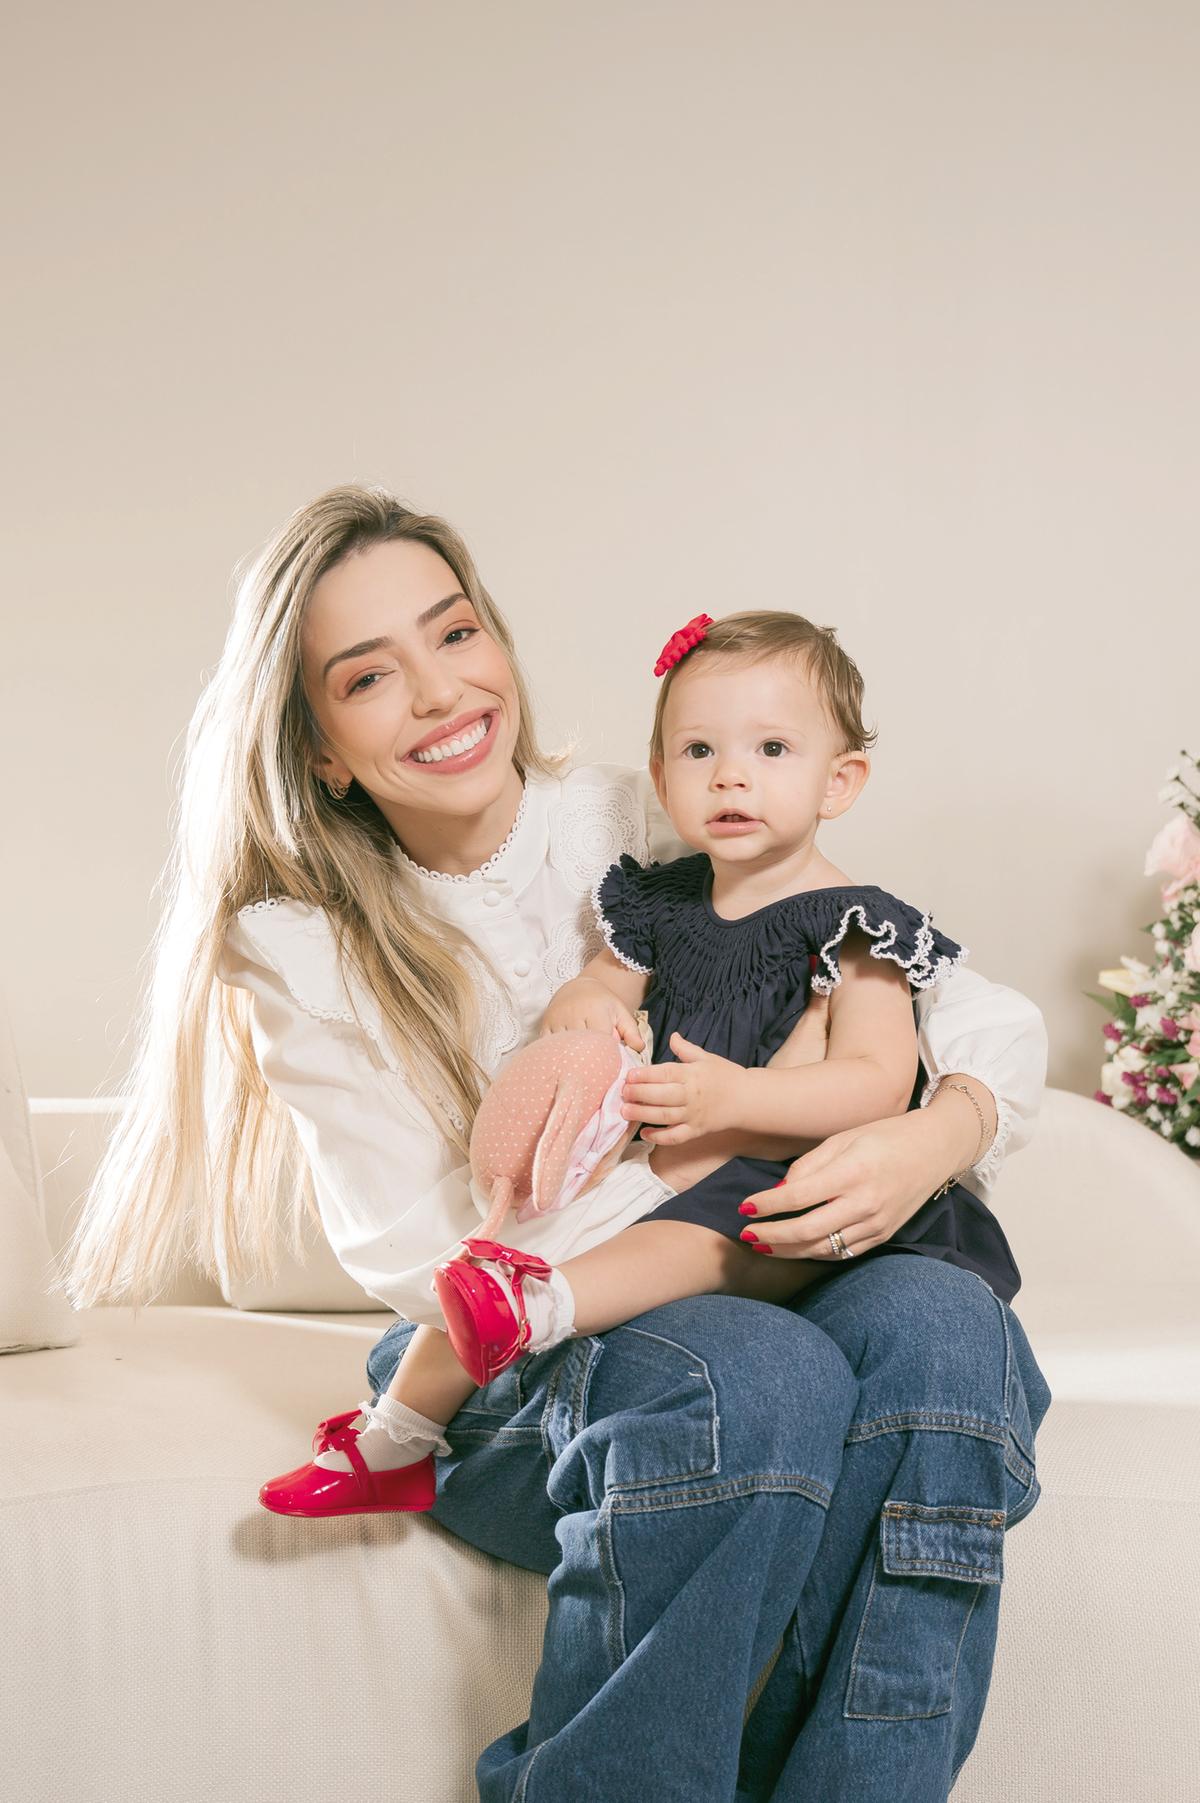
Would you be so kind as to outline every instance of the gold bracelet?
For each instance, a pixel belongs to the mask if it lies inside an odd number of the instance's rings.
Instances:
[[[934,1199],[946,1194],[953,1185],[976,1163],[982,1155],[988,1135],[985,1117],[977,1100],[964,1083],[944,1082],[939,1085],[938,1093],[944,1089],[953,1089],[965,1095],[975,1111],[980,1125],[980,1135],[974,1156],[969,1163],[958,1172],[949,1177],[935,1194]]]

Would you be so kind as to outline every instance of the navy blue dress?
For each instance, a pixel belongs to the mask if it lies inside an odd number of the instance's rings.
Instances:
[[[915,991],[940,982],[965,954],[960,946],[932,927],[929,916],[873,885],[813,890],[779,900],[735,921],[720,918],[711,904],[712,871],[708,856],[698,854],[669,863],[644,867],[627,854],[610,868],[597,887],[597,915],[609,945],[624,963],[653,976],[644,1005],[654,1036],[654,1062],[674,1062],[668,1039],[676,1030],[690,1041],[745,1067],[764,1067],[790,1034],[814,992],[828,993],[840,980],[839,951],[850,934],[866,935],[873,956],[896,962]],[[877,1252],[907,1251],[938,1258],[981,1275],[1003,1300],[1012,1301],[1021,1279],[1002,1229],[990,1210],[964,1186],[957,1184],[926,1202]],[[643,1218],[689,1221],[737,1239],[747,1222],[736,1210],[745,1197],[773,1186],[788,1170],[788,1162],[736,1157]],[[926,1075],[921,1071],[909,1106],[916,1106]]]

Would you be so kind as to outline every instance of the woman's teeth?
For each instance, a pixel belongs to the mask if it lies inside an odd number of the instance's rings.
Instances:
[[[465,733],[455,738],[447,740],[424,750],[416,751],[411,754],[414,760],[420,762],[436,762],[462,753],[479,743],[487,733],[490,723],[490,715],[482,719]]]

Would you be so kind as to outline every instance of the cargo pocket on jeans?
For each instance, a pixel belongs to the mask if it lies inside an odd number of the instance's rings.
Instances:
[[[844,1713],[847,1718],[896,1720],[928,1718],[952,1709],[960,1647],[982,1586],[1001,1583],[1005,1516],[1002,1511],[957,1505],[931,1507],[892,1499],[884,1505],[875,1569],[852,1659]]]

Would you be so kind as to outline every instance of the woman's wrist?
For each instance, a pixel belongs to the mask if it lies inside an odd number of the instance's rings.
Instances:
[[[985,1156],[995,1137],[998,1121],[995,1098],[984,1083],[963,1073],[951,1073],[941,1076],[935,1092],[923,1113],[934,1129],[946,1166],[942,1181],[954,1179],[974,1167]]]

